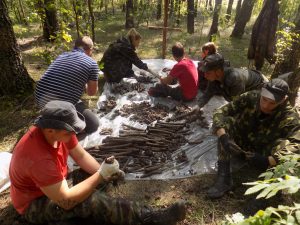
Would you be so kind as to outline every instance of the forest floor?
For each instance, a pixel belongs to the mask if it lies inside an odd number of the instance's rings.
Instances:
[[[208,187],[213,183],[214,175],[207,174],[179,180],[147,181],[129,181],[117,187],[113,187],[109,192],[110,195],[124,197],[157,207],[164,207],[180,199],[187,201],[188,210],[186,219],[178,224],[183,225],[218,224],[225,219],[226,214],[232,214],[243,210],[249,199],[244,193],[247,187],[241,184],[248,181],[256,180],[258,173],[251,171],[247,167],[238,171],[233,174],[235,189],[221,199],[215,200],[207,199],[205,193]],[[18,140],[26,131],[38,114],[38,111],[34,104],[34,97],[30,96],[22,102],[13,99],[5,98],[1,99],[0,104],[0,151],[11,151]],[[60,49],[56,49],[41,40],[41,30],[36,24],[29,27],[14,26],[18,38],[26,68],[33,79],[37,81],[48,67],[44,59],[48,51],[59,53]],[[219,51],[223,54],[225,58],[230,60],[233,67],[246,67],[251,64],[246,59],[249,40],[249,28],[246,28],[245,38],[239,39],[229,39],[230,29],[229,25],[229,30],[221,27],[220,36],[216,42],[219,46]],[[167,58],[171,59],[170,50],[171,45],[176,41],[180,41],[184,44],[188,56],[197,61],[200,54],[199,50],[201,45],[207,41],[207,37],[208,27],[201,25],[200,19],[196,24],[195,34],[190,35],[185,32],[171,32],[168,36],[168,53]],[[93,56],[96,60],[100,60],[105,49],[110,42],[126,32],[122,23],[111,20],[104,20],[99,22],[101,29],[97,29],[95,51]],[[141,45],[137,52],[142,59],[160,58],[161,50],[162,32],[158,30],[150,30],[143,25],[139,29],[143,37]],[[11,204],[8,190],[0,194],[0,224],[5,225],[15,224],[22,225],[27,224],[18,217]],[[94,107],[98,97],[91,97],[83,96],[84,100],[89,103],[90,107]],[[266,75],[270,75],[273,66],[266,65],[263,70]],[[84,223],[77,220],[69,223],[73,225]],[[100,91],[104,81],[100,79],[99,83]]]

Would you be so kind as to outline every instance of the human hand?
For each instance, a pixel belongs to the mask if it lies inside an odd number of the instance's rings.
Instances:
[[[249,152],[245,152],[246,159],[249,160],[250,164],[254,166],[259,169],[264,170],[266,170],[269,166],[269,161],[268,157],[260,155],[259,153],[251,152],[247,151]]]
[[[115,178],[114,176],[119,175],[120,172],[119,165],[118,161],[116,160],[114,156],[112,156],[110,157],[105,159],[98,170],[99,174],[102,176],[105,181],[109,181]]]

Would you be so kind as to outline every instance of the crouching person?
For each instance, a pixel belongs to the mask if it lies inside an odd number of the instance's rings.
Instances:
[[[41,223],[67,220],[75,217],[85,218],[89,217],[93,218],[100,223],[121,224],[174,224],[185,217],[185,208],[184,203],[178,202],[163,210],[154,210],[140,205],[136,202],[132,202],[125,199],[118,199],[112,198],[95,189],[98,185],[118,179],[124,176],[124,172],[119,169],[119,165],[117,161],[113,156],[106,159],[101,165],[86,151],[82,147],[78,142],[75,134],[84,129],[85,125],[84,118],[75,108],[73,104],[62,101],[50,101],[45,106],[41,112],[41,116],[36,120],[35,124],[21,139],[16,146],[14,150],[9,172],[11,181],[11,196],[12,202],[15,208],[28,222],[37,224]],[[70,188],[66,180],[67,172],[67,158],[69,154],[79,166],[92,175],[80,183]]]
[[[280,79],[274,79],[265,84],[259,93],[254,91],[243,94],[238,98],[224,106],[216,110],[213,117],[213,123],[218,139],[218,172],[216,181],[207,193],[209,198],[220,198],[233,187],[232,177],[230,171],[230,159],[232,155],[244,155],[249,164],[261,170],[262,172],[275,165],[279,162],[279,156],[300,151],[300,127],[299,116],[295,109],[293,109],[287,100],[287,96],[289,88],[287,83]]]

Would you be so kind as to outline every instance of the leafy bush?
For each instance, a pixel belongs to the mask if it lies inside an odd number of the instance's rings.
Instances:
[[[257,181],[253,182],[245,183],[245,185],[253,186],[247,190],[246,195],[260,192],[256,198],[265,198],[267,199],[275,195],[281,190],[284,194],[294,194],[298,192],[300,188],[300,154],[291,153],[291,154],[280,157],[280,163],[275,167],[268,170],[264,173],[262,173],[259,177],[264,179]],[[258,225],[281,224],[289,225],[300,224],[300,204],[295,202],[293,206],[285,206],[281,205],[277,208],[269,207],[265,210],[260,210],[253,216],[245,219],[242,214],[238,213],[231,216],[226,215],[226,221],[223,222],[223,224],[251,225],[253,224]]]

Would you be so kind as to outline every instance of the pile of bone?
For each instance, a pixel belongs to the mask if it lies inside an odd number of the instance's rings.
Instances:
[[[130,105],[125,105],[121,108],[119,112],[121,116],[127,117],[131,116],[130,119],[141,123],[148,124],[149,124],[157,120],[161,120],[165,118],[169,114],[169,110],[167,107],[159,105],[153,107],[147,102],[143,102],[139,104],[135,103],[134,103]]]
[[[109,96],[106,101],[101,102],[101,106],[99,108],[99,113],[102,112],[106,113],[104,114],[111,112],[111,111],[116,105],[116,100],[114,96]]]
[[[144,178],[156,174],[160,174],[172,164],[176,163],[186,163],[189,159],[183,155],[172,156],[172,153],[180,148],[183,144],[187,143],[185,136],[190,133],[187,123],[182,123],[174,122],[170,123],[166,122],[158,122],[153,126],[149,126],[144,130],[129,126],[123,124],[123,130],[120,131],[119,137],[110,137],[110,136],[103,140],[103,144],[86,149],[97,161],[101,162],[106,158],[112,155],[114,155],[119,162],[121,169],[128,173],[136,173],[138,178]]]
[[[111,92],[114,94],[120,94],[122,95],[126,93],[134,91],[141,92],[145,91],[145,86],[140,83],[121,83],[117,84],[113,84]]]

